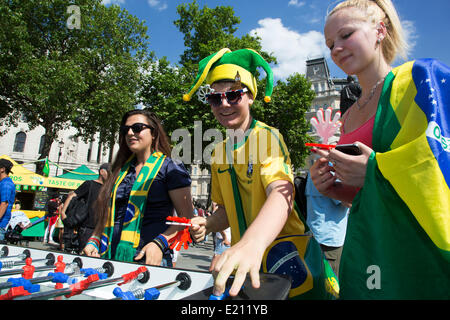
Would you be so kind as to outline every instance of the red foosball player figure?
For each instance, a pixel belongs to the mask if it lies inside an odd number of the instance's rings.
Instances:
[[[33,276],[35,269],[35,267],[31,265],[32,261],[32,259],[30,258],[26,258],[25,262],[26,264],[22,269],[24,270],[23,273],[22,277],[25,279],[31,279]]]

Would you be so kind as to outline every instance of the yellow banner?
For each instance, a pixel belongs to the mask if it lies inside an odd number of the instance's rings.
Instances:
[[[84,181],[82,180],[68,179],[52,177],[45,177],[37,174],[32,171],[25,168],[17,163],[9,157],[3,154],[0,158],[4,158],[12,162],[13,164],[12,172],[9,176],[13,181],[15,185],[23,185],[43,187],[57,188],[70,189],[74,190],[78,188]]]
[[[23,185],[43,187],[58,188],[71,189],[75,190],[85,181],[79,180],[67,179],[51,177],[45,177],[37,175],[10,175],[10,177],[16,185]]]

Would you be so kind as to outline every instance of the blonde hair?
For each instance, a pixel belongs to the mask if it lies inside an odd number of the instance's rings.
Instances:
[[[407,59],[409,47],[406,41],[400,20],[396,10],[391,0],[346,0],[335,6],[327,15],[327,19],[341,9],[352,7],[356,8],[362,11],[369,22],[375,24],[381,21],[385,24],[387,32],[386,36],[382,42],[382,52],[384,57],[389,64],[392,63],[397,55],[401,56],[403,59]]]

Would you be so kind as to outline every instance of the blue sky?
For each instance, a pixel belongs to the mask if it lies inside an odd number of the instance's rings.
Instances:
[[[241,19],[241,23],[237,26],[236,36],[257,32],[262,39],[262,46],[265,51],[272,52],[277,58],[279,64],[273,67],[274,74],[276,79],[284,79],[294,72],[304,73],[306,59],[322,56],[326,56],[332,77],[346,77],[343,73],[336,67],[329,57],[329,51],[324,44],[323,35],[324,20],[327,10],[337,0],[196,0],[201,8],[205,5],[211,8],[221,5],[226,6],[232,6],[236,15]],[[409,59],[425,58],[432,57],[440,60],[450,66],[450,21],[449,17],[450,7],[450,0],[392,0],[397,8],[412,47]],[[166,56],[171,63],[178,63],[180,55],[184,52],[183,36],[172,22],[178,18],[176,8],[179,4],[193,2],[177,0],[102,0],[106,5],[117,4],[142,20],[146,21],[150,38],[150,49],[154,51],[158,57]],[[395,61],[394,66],[403,61]]]

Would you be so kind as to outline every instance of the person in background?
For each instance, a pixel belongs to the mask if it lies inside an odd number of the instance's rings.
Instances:
[[[94,205],[97,200],[101,188],[107,179],[110,172],[109,163],[104,163],[99,167],[98,174],[98,178],[94,180],[88,180],[84,182],[74,191],[70,192],[64,204],[61,214],[62,222],[67,221],[68,225],[73,225],[72,221],[72,217],[67,217],[66,212],[67,209],[71,200],[75,197],[79,199],[83,199],[87,205],[87,209],[88,211],[86,219],[77,226],[78,231],[79,251],[81,252],[87,244],[88,240],[93,234],[98,218]]]
[[[310,176],[308,174],[305,191],[307,208],[307,224],[321,248],[334,273],[338,278],[340,261],[346,232],[349,209],[349,205],[338,200],[326,197],[316,190]]]
[[[64,225],[62,221],[62,211],[64,202],[64,198],[62,196],[58,199],[60,200],[60,204],[58,207],[58,218],[55,224],[55,228],[57,231],[58,236],[59,248],[62,251],[64,251],[64,244],[63,237],[64,229]]]
[[[59,197],[55,197],[57,198],[50,199],[47,204],[47,210],[48,222],[47,226],[45,230],[43,241],[44,245],[46,243],[54,245],[58,245],[58,243],[53,240],[53,233],[56,227],[56,224],[59,217],[59,213],[62,208],[62,203]]]
[[[0,241],[4,241],[5,237],[6,229],[11,217],[11,212],[15,199],[15,186],[12,180],[9,175],[13,166],[12,162],[6,159],[0,159]]]
[[[228,228],[222,231],[214,233],[214,251],[213,256],[209,270],[209,271],[213,271],[215,265],[220,256],[223,252],[231,247],[231,230],[229,226]]]
[[[6,229],[10,228],[13,230],[18,225],[19,225],[21,230],[27,229],[31,226],[31,222],[27,215],[22,211],[21,210],[21,201],[16,199],[14,203],[14,208],[11,213],[11,218],[8,225]]]
[[[341,90],[340,97],[340,106],[339,104],[341,115],[342,115],[357,101],[361,94],[361,88],[359,84],[355,82],[355,79],[350,74],[347,78],[347,80],[348,84]]]

